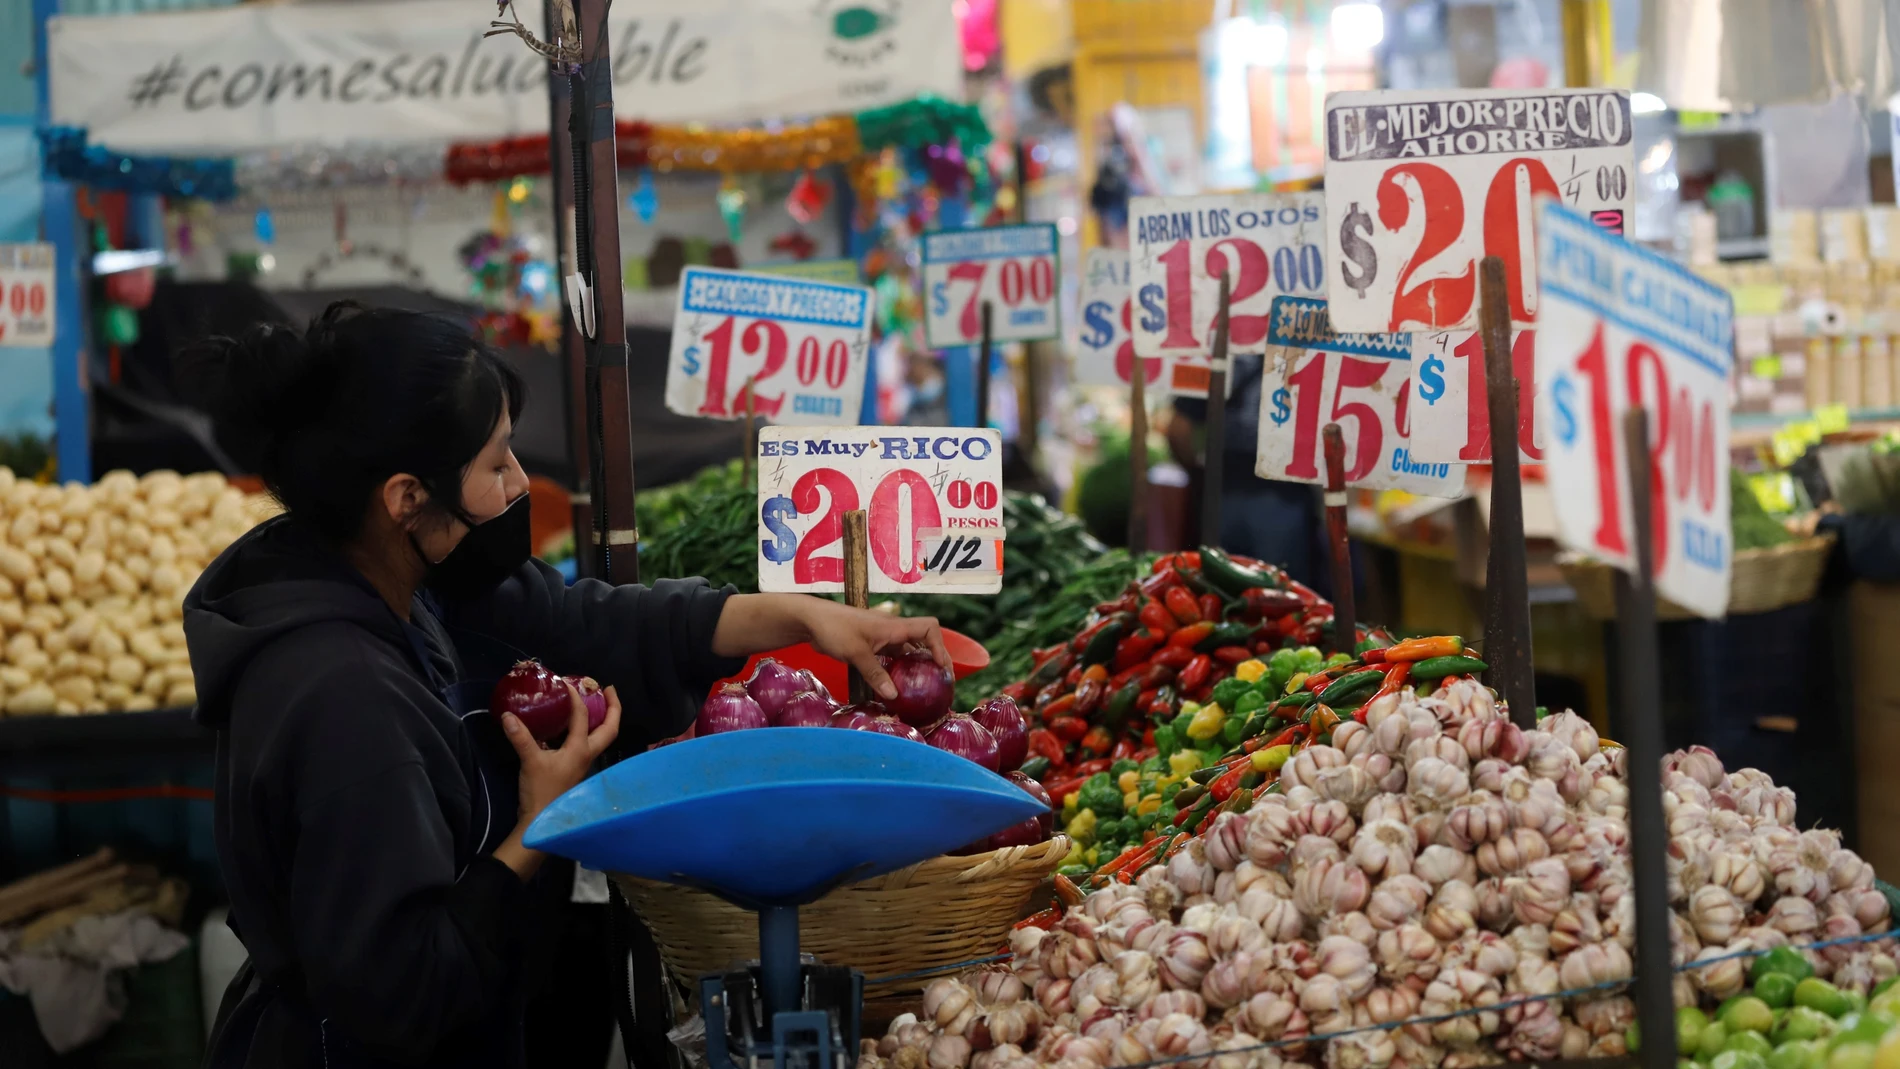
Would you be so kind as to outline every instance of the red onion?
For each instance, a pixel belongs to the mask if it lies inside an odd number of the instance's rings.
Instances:
[[[894,716],[919,729],[926,729],[949,711],[954,691],[954,679],[950,671],[938,664],[929,653],[921,650],[912,650],[894,658],[881,658],[897,691],[896,697],[886,703]]]
[[[747,693],[759,707],[769,721],[776,723],[779,711],[792,696],[808,688],[797,671],[770,657],[765,657],[758,661],[751,676],[746,679],[744,685]]]
[[[498,681],[490,699],[491,712],[498,717],[505,713],[512,713],[521,720],[536,740],[547,741],[566,733],[571,719],[571,699],[566,685],[571,684],[581,692],[588,714],[588,729],[592,730],[604,721],[607,708],[605,695],[595,681],[586,677],[562,677],[532,659],[519,662]]]
[[[1046,841],[1049,833],[1042,827],[1040,818],[1033,817],[994,834],[986,840],[986,848],[992,850],[999,849],[1010,846],[1023,846],[1032,845]]]
[[[834,709],[833,703],[826,697],[811,691],[802,691],[793,696],[783,705],[777,717],[770,720],[774,727],[826,727],[833,726],[832,716]]]
[[[1020,767],[1027,754],[1027,724],[1016,702],[1008,696],[999,696],[979,704],[969,715],[994,736],[998,751],[998,771],[1012,771]]]
[[[1006,778],[1023,790],[1040,801],[1045,806],[1045,812],[1035,818],[1041,827],[1044,840],[1052,833],[1054,822],[1054,805],[1052,797],[1040,783],[1018,770],[1006,772]]]
[[[919,742],[925,742],[923,735],[915,728],[889,715],[883,703],[869,701],[864,703],[844,707],[835,715],[834,724],[838,726],[884,734]]]
[[[967,715],[952,713],[943,718],[923,740],[938,748],[964,757],[992,771],[997,771],[998,753],[996,741],[985,728]]]
[[[704,703],[696,722],[696,734],[702,736],[732,731],[768,727],[768,722],[758,703],[749,696],[744,685],[737,683],[726,683],[715,688]]]
[[[835,706],[839,704],[824,683],[809,669],[801,669],[797,673],[802,683],[802,689],[812,691],[822,696]]]

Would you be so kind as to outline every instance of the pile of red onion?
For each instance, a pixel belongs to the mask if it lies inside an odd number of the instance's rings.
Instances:
[[[831,727],[869,731],[926,743],[1003,774],[1048,805],[1051,799],[1038,783],[1018,771],[1027,754],[1027,723],[1015,702],[1007,696],[989,699],[967,714],[951,711],[954,677],[925,651],[918,650],[881,659],[898,692],[889,702],[870,701],[841,707],[809,671],[795,670],[771,658],[762,658],[746,681],[716,686],[702,707],[695,727],[698,735],[768,727]],[[1045,841],[1053,831],[1053,810],[964,849],[971,852]]]

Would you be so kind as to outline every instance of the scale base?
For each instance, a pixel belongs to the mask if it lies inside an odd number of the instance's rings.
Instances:
[[[850,1069],[857,1062],[864,981],[861,973],[848,967],[819,965],[807,956],[799,968],[799,1009],[781,1010],[767,1019],[762,967],[756,962],[741,970],[704,976],[699,983],[709,1069],[760,1069],[768,1065],[778,1069]]]

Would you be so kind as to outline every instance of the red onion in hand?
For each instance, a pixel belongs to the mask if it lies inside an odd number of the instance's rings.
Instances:
[[[843,727],[889,735],[921,743],[925,741],[923,736],[913,727],[890,715],[883,704],[872,700],[859,704],[846,706],[835,715],[834,725]]]
[[[779,711],[790,698],[808,687],[797,671],[770,657],[760,659],[744,684],[747,693],[757,704],[769,722],[776,723]]]
[[[1042,803],[1046,811],[1036,818],[1042,830],[1043,838],[1047,839],[1053,830],[1054,820],[1054,804],[1051,796],[1042,784],[1017,769],[1006,773],[1006,778]]]
[[[998,771],[1009,772],[1020,767],[1027,754],[1027,724],[1016,702],[1008,696],[999,696],[981,703],[971,712],[970,716],[991,733],[998,747]]]
[[[588,714],[588,727],[590,732],[604,721],[607,709],[605,694],[593,679],[585,677],[573,678],[559,676],[535,660],[525,660],[518,663],[498,681],[490,699],[491,712],[498,717],[505,713],[511,713],[521,720],[536,740],[547,741],[565,734],[571,722],[571,698],[565,684],[571,684],[581,692]]]
[[[739,730],[769,727],[766,716],[756,701],[749,696],[744,685],[737,683],[726,683],[715,688],[705,702],[696,722],[696,734],[702,736]]]
[[[811,691],[802,691],[787,700],[771,723],[775,727],[833,727],[834,704],[826,697]]]
[[[949,711],[954,691],[954,679],[950,671],[938,664],[927,651],[912,650],[893,658],[880,658],[898,693],[886,703],[894,716],[919,729],[928,728]]]
[[[966,758],[994,772],[998,766],[998,754],[996,741],[984,727],[966,714],[952,713],[942,719],[924,738],[931,745]]]

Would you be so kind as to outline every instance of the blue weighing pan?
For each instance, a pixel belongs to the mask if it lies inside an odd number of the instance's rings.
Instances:
[[[529,847],[572,859],[592,869],[696,886],[763,905],[803,903],[839,882],[884,874],[970,843],[1045,812],[1043,805],[1007,779],[936,747],[870,732],[832,728],[776,728],[731,732],[669,745],[620,762],[558,797],[528,828],[523,841]]]

